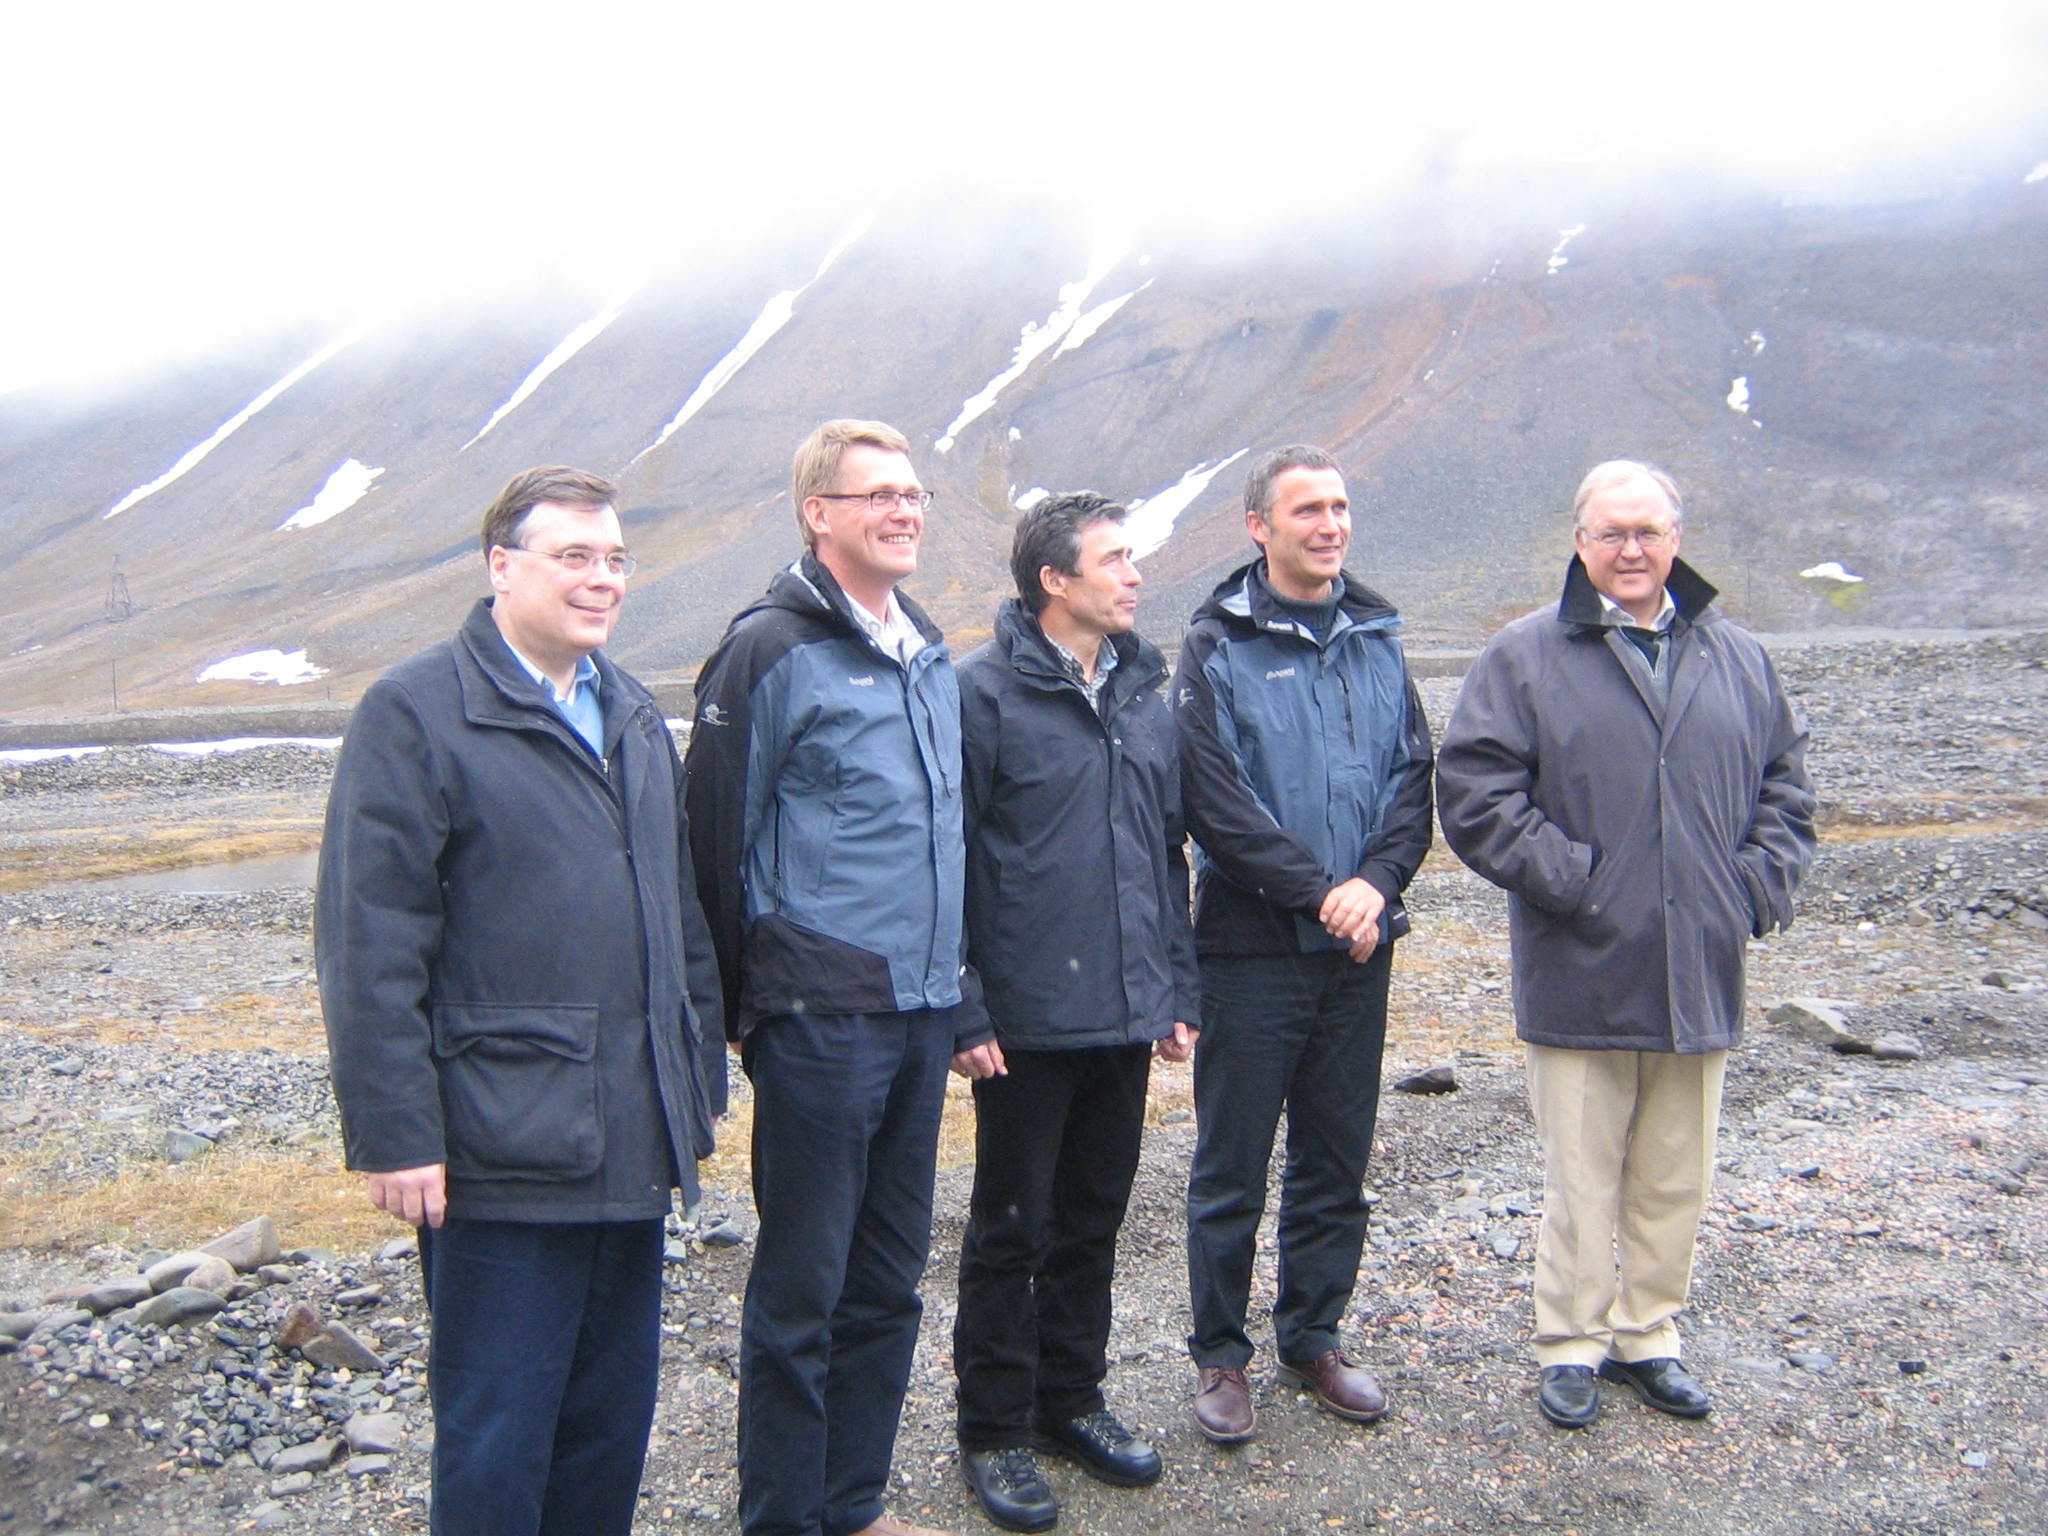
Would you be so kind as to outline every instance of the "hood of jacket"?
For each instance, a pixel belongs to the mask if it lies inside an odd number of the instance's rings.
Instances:
[[[1238,568],[1220,582],[1194,614],[1195,621],[1211,616],[1234,628],[1295,634],[1314,642],[1314,637],[1280,607],[1267,578],[1267,562],[1262,556]],[[1338,613],[1353,625],[1389,631],[1398,630],[1402,621],[1392,603],[1347,570],[1340,574],[1341,588],[1338,598]]]

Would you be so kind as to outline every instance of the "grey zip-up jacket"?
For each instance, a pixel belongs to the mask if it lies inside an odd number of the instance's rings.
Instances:
[[[696,1198],[695,1161],[711,1151],[711,1115],[725,1106],[717,971],[696,895],[674,742],[647,692],[598,653],[605,755],[594,755],[506,646],[484,600],[456,636],[401,663],[368,689],[351,716],[330,791],[315,897],[315,953],[349,1168],[384,1172],[445,1162],[451,1217],[576,1222],[657,1218],[668,1211],[672,1186]]]
[[[1399,617],[1387,601],[1347,574],[1331,634],[1321,640],[1273,603],[1262,558],[1228,576],[1197,612],[1180,654],[1172,692],[1187,819],[1202,855],[1197,867],[1196,936],[1200,955],[1303,953],[1346,948],[1317,921],[1321,902],[1334,885],[1362,877],[1386,898],[1380,937],[1396,939],[1408,929],[1402,895],[1431,843],[1431,749],[1428,726],[1398,639]]]
[[[1062,666],[1036,620],[1012,597],[999,610],[994,639],[960,663],[967,798],[967,994],[956,1031],[973,1045],[992,1030],[1006,1050],[1066,1049],[1144,1043],[1170,1035],[1175,1021],[1201,1027],[1175,741],[1161,687],[1166,671],[1159,650],[1132,633],[1107,638],[1118,662],[1105,680],[1100,712]]]
[[[734,620],[699,675],[688,761],[688,800],[699,887],[723,975],[729,1033],[736,1039],[765,1014],[893,1012],[955,1006],[960,1000],[963,853],[959,694],[955,673],[942,636],[921,609],[899,592],[896,599],[927,642],[905,666],[881,650],[852,617],[849,600],[817,558],[807,553]]]
[[[1467,865],[1509,893],[1514,1001],[1520,1038],[1545,1046],[1700,1053],[1733,1047],[1743,1032],[1745,942],[1791,923],[1794,892],[1812,858],[1814,798],[1803,763],[1807,737],[1759,641],[1710,606],[1716,590],[1680,561],[1666,582],[1679,615],[1667,643],[1668,700],[1621,632],[1604,623],[1599,598],[1579,559],[1572,559],[1561,603],[1507,625],[1485,649],[1466,679],[1444,737],[1437,778],[1443,832]]]

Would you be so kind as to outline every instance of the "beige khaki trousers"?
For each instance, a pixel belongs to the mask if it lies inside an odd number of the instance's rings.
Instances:
[[[1540,1365],[1597,1365],[1607,1356],[1626,1362],[1681,1355],[1675,1317],[1687,1299],[1699,1220],[1711,1185],[1727,1051],[1695,1055],[1615,1050],[1575,1050],[1527,1044],[1527,1087],[1545,1167],[1544,1203],[1536,1256],[1534,1352]]]

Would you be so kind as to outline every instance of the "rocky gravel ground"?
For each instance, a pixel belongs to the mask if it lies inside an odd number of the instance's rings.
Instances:
[[[2048,635],[1783,647],[1778,661],[1810,713],[1830,836],[1795,929],[1752,952],[1752,1037],[1730,1070],[1717,1182],[1687,1321],[1689,1362],[1717,1393],[1711,1418],[1681,1423],[1616,1394],[1589,1433],[1556,1432],[1537,1418],[1524,1339],[1540,1181],[1509,1013],[1503,900],[1438,852],[1411,893],[1418,929],[1400,952],[1387,1078],[1446,1066],[1456,1092],[1387,1096],[1374,1168],[1375,1220],[1352,1319],[1352,1343],[1391,1388],[1394,1416],[1364,1430],[1318,1414],[1259,1363],[1260,1438],[1234,1452],[1206,1445],[1188,1423],[1182,1194],[1193,1137],[1186,1069],[1158,1071],[1145,1157],[1120,1253],[1111,1401],[1163,1448],[1169,1471],[1158,1489],[1121,1493],[1053,1464],[1065,1531],[1328,1530],[1853,1533],[2048,1529],[2048,758]],[[0,1241],[0,1531],[377,1533],[424,1530],[429,1436],[416,1265],[401,1228],[346,1244],[280,1224],[275,1257],[233,1271],[180,1272],[177,1249],[223,1235],[224,1223],[179,1233],[110,1230],[57,1249]],[[303,892],[196,898],[92,888],[0,895],[0,1214],[25,1231],[53,1204],[120,1181],[334,1155]],[[704,1208],[670,1240],[664,1378],[640,1528],[731,1532],[733,1367],[751,1224],[741,1148],[715,1160]],[[0,850],[102,842],[157,825],[317,819],[325,761],[300,748],[161,762],[139,749],[0,769]],[[955,1261],[968,1184],[963,1094],[952,1107],[920,1351],[898,1450],[896,1506],[927,1524],[986,1531],[954,1466],[948,1351]],[[181,1323],[150,1322],[147,1310],[199,1285],[222,1288]],[[1439,717],[1456,692],[1452,681],[1425,689]]]

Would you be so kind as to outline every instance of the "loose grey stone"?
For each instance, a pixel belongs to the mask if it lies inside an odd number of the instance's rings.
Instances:
[[[1922,1059],[1926,1053],[1926,1047],[1918,1037],[1900,1032],[1890,1032],[1878,1036],[1871,1044],[1870,1051],[1875,1058],[1882,1061],[1914,1061]]]
[[[310,1474],[331,1466],[343,1450],[343,1442],[322,1437],[307,1442],[287,1447],[275,1455],[269,1470],[282,1476],[298,1473]]]
[[[1793,1366],[1812,1373],[1821,1374],[1832,1370],[1836,1363],[1835,1357],[1825,1353],[1801,1351],[1788,1353],[1787,1358]]]
[[[309,1471],[298,1471],[273,1479],[268,1486],[268,1491],[273,1498],[284,1498],[307,1491],[314,1485],[314,1474]]]
[[[301,1346],[301,1353],[316,1364],[331,1369],[381,1372],[385,1365],[383,1359],[360,1338],[341,1323],[330,1322],[322,1333]]]
[[[179,1251],[150,1263],[142,1271],[153,1291],[161,1292],[184,1283],[187,1277],[210,1257],[197,1249]]]
[[[1438,1064],[1398,1080],[1392,1085],[1396,1091],[1416,1095],[1428,1095],[1445,1094],[1457,1091],[1458,1085],[1454,1066],[1450,1064]]]
[[[1963,1466],[1976,1470],[1981,1470],[1988,1466],[1988,1454],[1980,1450],[1967,1450],[1962,1453],[1959,1459]]]
[[[223,1259],[239,1272],[248,1273],[278,1261],[282,1255],[281,1245],[274,1220],[262,1214],[201,1246],[200,1252]]]
[[[1194,1118],[1191,1110],[1184,1108],[1174,1108],[1163,1113],[1159,1119],[1162,1126],[1190,1123]]]
[[[153,1293],[153,1289],[145,1277],[139,1275],[123,1277],[93,1288],[79,1297],[79,1304],[94,1314],[102,1314],[147,1300]]]
[[[1740,1212],[1733,1218],[1731,1225],[1739,1231],[1761,1232],[1775,1229],[1779,1224],[1776,1218],[1753,1212]]]
[[[81,1308],[67,1308],[43,1314],[27,1337],[34,1338],[46,1337],[68,1327],[93,1321],[94,1314]]]
[[[49,1312],[40,1309],[36,1310],[0,1313],[0,1337],[19,1340],[27,1337]]]
[[[225,1260],[208,1254],[200,1264],[194,1267],[184,1278],[183,1286],[211,1291],[226,1298],[234,1289],[237,1278],[235,1268]]]
[[[1928,1362],[1921,1359],[1903,1359],[1898,1362],[1898,1368],[1901,1374],[1911,1376],[1925,1373],[1928,1369]]]
[[[274,1459],[284,1447],[282,1439],[274,1435],[266,1435],[254,1438],[248,1448],[250,1456],[259,1468],[268,1469]]]
[[[1870,1046],[1848,1028],[1843,1011],[1848,1005],[1827,999],[1809,997],[1789,1000],[1768,1011],[1766,1017],[1769,1022],[1799,1033],[1842,1054],[1861,1054],[1870,1051]]]
[[[215,1142],[207,1137],[178,1127],[171,1127],[166,1130],[164,1137],[164,1154],[167,1160],[173,1163],[183,1163],[213,1150]]]
[[[389,1456],[382,1454],[353,1455],[343,1468],[350,1477],[362,1477],[388,1473],[390,1466]]]
[[[389,1239],[376,1250],[376,1258],[381,1261],[394,1261],[416,1256],[418,1252],[418,1240],[416,1236],[407,1235]]]
[[[1730,1363],[1737,1369],[1753,1375],[1775,1376],[1783,1374],[1786,1368],[1786,1362],[1780,1359],[1756,1357],[1736,1357]]]
[[[227,1304],[225,1298],[213,1291],[187,1286],[175,1286],[149,1299],[136,1310],[136,1321],[140,1324],[166,1327],[210,1317]]]
[[[280,1528],[288,1523],[287,1513],[284,1505],[274,1500],[269,1500],[249,1510],[249,1521],[254,1528],[263,1529]]]
[[[343,1435],[353,1453],[381,1453],[393,1451],[403,1443],[403,1422],[399,1415],[390,1413],[355,1414],[343,1425]]]
[[[79,1077],[86,1069],[88,1064],[83,1057],[71,1056],[52,1063],[49,1069],[52,1074],[63,1077]]]
[[[734,1247],[747,1243],[747,1234],[731,1216],[721,1216],[699,1230],[699,1238],[708,1247]]]
[[[336,1305],[348,1307],[363,1307],[372,1306],[384,1300],[387,1294],[381,1286],[367,1285],[339,1291],[333,1298]]]
[[[1511,1260],[1515,1258],[1520,1248],[1519,1239],[1512,1234],[1498,1231],[1490,1234],[1488,1240],[1491,1251],[1496,1258],[1504,1260]]]

